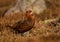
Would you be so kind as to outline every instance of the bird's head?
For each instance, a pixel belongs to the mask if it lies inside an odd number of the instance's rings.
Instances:
[[[27,10],[26,13],[26,17],[29,19],[33,19],[34,16],[33,15],[32,10]]]

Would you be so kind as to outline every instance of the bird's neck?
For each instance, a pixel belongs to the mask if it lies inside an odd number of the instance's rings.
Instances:
[[[30,19],[33,17],[29,14],[31,13],[27,13],[27,18]]]
[[[34,19],[34,15],[33,17],[29,12],[27,15],[27,19],[31,21]]]

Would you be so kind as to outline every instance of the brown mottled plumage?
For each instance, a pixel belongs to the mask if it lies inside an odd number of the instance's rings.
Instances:
[[[35,22],[34,15],[33,17],[31,13],[30,15],[31,11],[30,10],[26,12],[26,21],[25,19],[22,23],[18,22],[14,29],[15,30],[21,32],[19,33],[25,32],[33,28]]]
[[[14,18],[15,20],[14,16],[12,20],[12,13],[11,15],[10,13],[11,17],[10,15],[11,18],[8,20],[11,20],[9,23],[11,22],[12,23],[12,27],[11,24],[7,26],[9,27],[16,31],[16,32],[21,33],[25,32],[33,28],[35,21],[34,15],[30,13],[32,12],[29,10],[25,12],[27,13],[23,15],[25,15],[25,17],[21,15],[23,14],[17,13],[20,15],[17,16],[17,14],[16,15],[16,19],[13,23]],[[9,14],[8,13],[5,17],[7,17],[8,16],[9,18]],[[24,21],[23,18],[22,17],[24,17]],[[13,16],[15,15],[14,13]],[[21,17],[17,17],[19,16]],[[16,20],[16,24],[15,22]],[[21,18],[22,18],[22,19],[21,20]],[[19,21],[19,19],[20,19],[20,20]]]

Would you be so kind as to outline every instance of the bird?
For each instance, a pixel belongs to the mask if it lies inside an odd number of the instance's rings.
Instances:
[[[7,25],[7,27],[9,27],[13,29],[16,33],[23,33],[28,31],[32,29],[35,23],[35,17],[32,12],[31,10],[27,10],[25,13],[25,18],[23,15],[24,18],[23,22],[22,20],[21,20],[17,22],[14,24],[12,25],[14,26]],[[22,15],[22,14],[17,13],[20,15]]]
[[[23,33],[30,30],[31,29],[32,29],[35,23],[35,20],[34,15],[33,15],[31,10],[27,10],[29,11],[26,11],[26,18],[22,23],[20,22],[15,23],[17,24],[14,28],[14,30],[18,31],[18,33]]]

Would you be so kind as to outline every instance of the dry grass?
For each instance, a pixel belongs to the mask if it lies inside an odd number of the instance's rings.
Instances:
[[[20,17],[22,19],[23,14],[21,17],[19,14],[18,15],[16,14],[16,15],[14,15],[14,16],[12,15],[12,17],[11,18],[8,16],[8,17],[3,17],[3,18],[0,18],[0,42],[60,42],[60,22],[57,22],[57,21],[53,21],[54,22],[54,24],[51,23],[49,22],[48,23],[45,23],[44,21],[41,20],[47,20],[47,19],[55,19],[55,18],[60,18],[60,6],[59,6],[60,5],[60,1],[58,0],[57,1],[56,0],[49,0],[49,1],[44,0],[46,1],[47,9],[43,11],[43,13],[40,14],[40,15],[36,15],[36,21],[35,21],[35,24],[34,27],[30,31],[27,31],[27,32],[23,33],[22,34],[20,33],[20,34],[17,34],[15,33],[16,32],[11,29],[10,27],[7,27],[6,25],[13,25],[15,23],[20,20]],[[59,3],[57,6],[57,2]],[[16,17],[18,17],[17,19]],[[56,1],[56,2],[55,1]],[[2,9],[1,9],[2,10]],[[55,23],[56,23],[56,24]],[[54,24],[55,24],[55,25]]]

